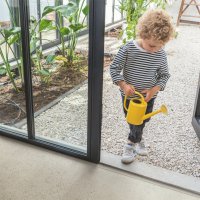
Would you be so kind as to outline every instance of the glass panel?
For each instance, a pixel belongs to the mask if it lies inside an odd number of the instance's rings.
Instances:
[[[39,19],[38,13],[39,13],[38,9],[37,0],[33,0],[29,1],[30,15],[31,18],[32,16],[37,19]]]
[[[56,30],[49,30],[50,31],[46,31],[42,33],[42,44],[49,43],[50,43],[55,40],[56,40]],[[57,1],[53,0],[40,0],[41,14],[41,16],[43,12],[45,7],[48,6],[55,6],[55,2]],[[51,12],[47,14],[44,18],[48,20],[50,20],[54,22],[55,22],[56,18],[56,16],[55,12]],[[48,27],[46,28],[48,29]]]
[[[11,23],[9,11],[6,4],[5,0],[0,0],[1,9],[0,20],[0,29],[6,29],[11,27],[12,25]],[[7,47],[6,44],[3,44],[1,45],[3,53],[5,54],[7,53],[9,59],[10,59],[14,58],[12,52],[10,48],[6,51]],[[4,40],[3,39],[3,36],[0,32],[0,41]],[[0,59],[0,63],[4,62],[3,61],[1,56]],[[11,46],[11,47],[13,51],[13,46]]]
[[[3,6],[2,11],[0,14],[1,27],[0,30],[1,39],[0,46],[0,58],[3,63],[0,67],[0,128],[5,127],[9,128],[26,129],[26,107],[25,100],[24,87],[23,68],[20,63],[21,57],[20,50],[22,46],[21,41],[21,32],[19,24],[19,5],[17,0],[12,1],[0,0],[0,5]],[[11,64],[9,60],[10,57],[17,58],[15,62]],[[14,50],[13,46],[19,50],[19,59],[17,59],[18,55]],[[24,134],[27,134],[26,131],[23,131]]]
[[[69,22],[67,18],[65,17],[63,18],[64,26],[69,26]],[[68,1],[69,0],[63,0],[63,5],[67,5]]]
[[[113,0],[106,0],[106,10],[105,19],[105,23],[106,25],[112,23],[113,11]]]
[[[88,35],[85,35],[77,40],[77,30],[82,31],[82,26],[78,26],[72,30],[69,23],[62,28],[64,36],[71,35],[70,40],[61,44],[59,48],[55,46],[56,50],[52,51],[48,50],[48,54],[42,54],[35,63],[33,75],[33,87],[36,135],[37,138],[44,138],[63,145],[67,145],[73,148],[77,148],[82,151],[86,152],[87,146],[87,106],[88,98],[87,100],[88,92],[87,80],[88,74]],[[74,24],[75,17],[74,13],[78,7],[76,6],[73,11],[68,17],[72,17],[72,23]],[[78,21],[81,23],[82,19]],[[79,2],[82,3],[82,0]]]
[[[81,12],[80,15],[80,22],[85,22],[82,24],[87,25],[87,17]],[[70,22],[69,22],[67,17],[63,17],[64,26],[69,26]],[[63,0],[63,5],[67,5],[69,1],[70,0]],[[83,1],[83,6],[82,4],[83,8],[86,6],[87,1],[85,1],[87,0]],[[84,18],[86,17],[86,19]]]
[[[120,4],[120,0],[115,0],[115,4],[114,15],[114,22],[118,21],[122,19],[122,17],[121,13],[119,9]]]

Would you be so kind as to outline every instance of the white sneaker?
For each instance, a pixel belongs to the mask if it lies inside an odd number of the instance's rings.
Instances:
[[[127,164],[133,162],[135,157],[137,154],[135,150],[135,145],[133,144],[134,145],[125,144],[124,147],[123,153],[122,157],[121,162]]]
[[[144,140],[142,139],[140,143],[137,143],[136,148],[137,155],[138,154],[142,156],[147,156],[148,154],[148,152],[145,146]]]

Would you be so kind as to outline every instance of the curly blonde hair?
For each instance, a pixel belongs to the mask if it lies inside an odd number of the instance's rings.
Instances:
[[[153,39],[157,41],[159,41],[163,43],[167,43],[168,41],[174,37],[174,29],[171,18],[166,11],[165,11],[161,9],[156,9],[154,10],[150,10],[144,13],[139,19],[136,30],[137,30],[137,37],[141,38],[142,39]]]

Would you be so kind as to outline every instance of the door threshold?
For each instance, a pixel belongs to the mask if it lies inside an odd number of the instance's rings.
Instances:
[[[134,162],[130,164],[125,164],[121,163],[121,156],[120,156],[105,152],[106,151],[101,151],[101,159],[100,163],[117,169],[137,175],[141,177],[146,178],[152,181],[154,181],[171,186],[176,188],[185,190],[185,191],[194,193],[200,195],[200,179],[198,178],[186,175],[159,167],[137,161]]]

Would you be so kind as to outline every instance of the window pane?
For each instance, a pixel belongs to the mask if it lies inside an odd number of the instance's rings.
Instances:
[[[5,29],[12,27],[12,25],[9,12],[8,8],[5,2],[5,0],[0,0],[0,6],[1,10],[0,19],[0,30]],[[14,58],[14,57],[11,50],[15,49],[13,47],[12,45],[10,50],[10,47],[7,51],[7,54],[9,58],[10,59]],[[7,47],[5,43],[1,45],[3,53],[5,54],[6,52]],[[0,33],[0,44],[3,39],[3,36],[1,32]],[[0,57],[0,65],[3,61],[1,55]]]
[[[82,11],[80,14],[80,22],[84,21],[84,23],[82,24],[87,25],[87,18],[83,13]],[[65,28],[66,27],[70,25],[69,20],[68,21],[67,17],[65,17],[63,18],[64,24]],[[67,0],[63,0],[63,5],[67,5],[69,1]],[[83,2],[83,7],[84,9],[87,4],[87,1],[85,0]]]
[[[120,0],[115,0],[115,4],[114,15],[114,20],[115,22],[121,20],[122,18],[121,13],[119,9],[120,4]]]
[[[0,0],[0,4],[2,9],[0,13],[1,29],[0,28],[1,34],[1,40],[5,39],[4,44],[0,44],[0,58],[3,63],[0,69],[0,129],[3,127],[18,129],[24,129],[23,133],[27,135],[26,128],[26,105],[25,100],[24,85],[23,68],[20,62],[20,59],[15,62],[11,64],[9,59],[12,57],[18,57],[15,51],[13,51],[13,46],[18,49],[21,49],[22,44],[21,43],[21,29],[19,23],[19,5],[17,0],[13,1],[8,1],[9,5],[7,5],[5,0]],[[10,7],[11,13],[9,13],[8,6]],[[21,55],[19,50],[19,52],[19,58]],[[7,35],[5,38],[5,34]]]
[[[112,23],[113,11],[113,0],[106,0],[106,7],[105,22],[107,24]]]
[[[56,40],[56,31],[54,30],[49,30],[51,31],[47,31],[43,33],[42,34],[42,44],[49,43],[50,43],[55,40]],[[41,13],[43,13],[45,7],[48,6],[54,6],[55,4],[55,0],[42,0],[40,1]],[[43,18],[54,21],[54,23],[56,19],[56,15],[55,12],[52,12],[48,14]]]
[[[35,69],[33,73],[33,83],[34,105],[36,138],[44,138],[63,145],[67,145],[73,148],[86,152],[87,148],[87,117],[88,87],[87,83],[88,71],[88,35],[85,35],[77,40],[76,41],[77,34],[72,35],[74,31],[70,30],[71,38],[70,40],[60,45],[59,48],[55,46],[56,50],[52,51],[48,50],[48,54],[43,52],[42,58],[40,61],[40,66],[36,63]],[[81,23],[83,18],[80,17],[79,23]],[[69,51],[73,49],[75,47],[75,51]],[[78,30],[82,32],[82,29]]]
[[[30,1],[29,2],[30,12],[30,16],[34,16],[37,20],[39,18],[38,13],[39,12],[38,9],[37,0],[32,0]]]

